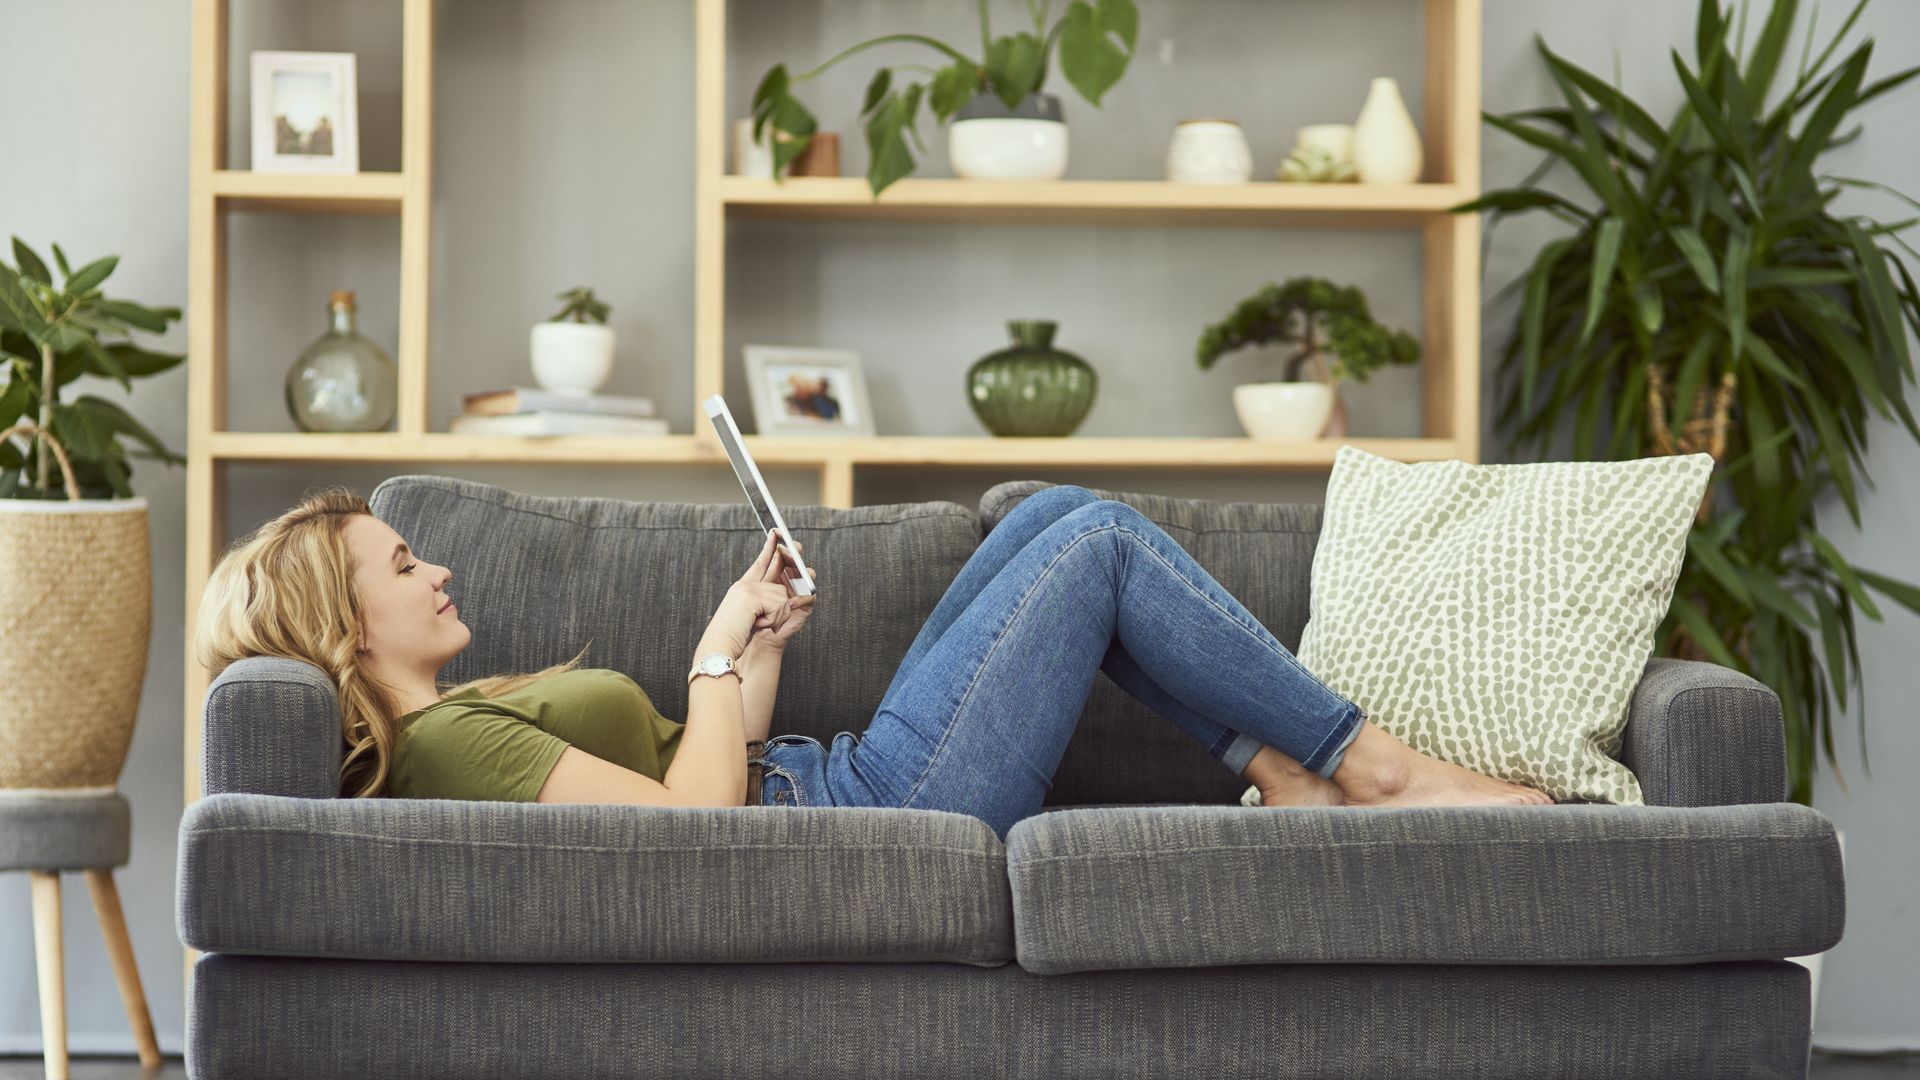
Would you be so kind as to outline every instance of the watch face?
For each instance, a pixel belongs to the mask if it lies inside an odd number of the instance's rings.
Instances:
[[[730,666],[726,658],[718,656],[709,656],[703,663],[702,670],[710,674],[721,674],[728,670]]]

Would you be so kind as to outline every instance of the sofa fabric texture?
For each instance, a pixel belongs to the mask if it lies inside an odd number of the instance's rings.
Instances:
[[[951,964],[432,964],[213,956],[198,959],[188,1008],[188,1070],[191,1077],[312,1080],[530,1078],[616,1080],[723,1077],[733,1080],[865,1077],[923,1080],[1099,1080],[1134,1077],[1222,1080],[1510,1080],[1784,1080],[1805,1076],[1809,1012],[1808,973],[1782,960],[1676,967],[1500,967],[1306,964],[1035,975],[1013,964],[990,969]]]
[[[88,795],[15,793],[0,794],[0,871],[56,871],[117,868],[128,863],[130,844],[130,807],[125,797],[117,792]]]
[[[741,808],[657,808],[406,799],[306,799],[224,793],[188,806],[181,830],[184,866],[177,909],[181,941],[207,953],[469,962],[700,962],[931,961],[997,966],[1013,958],[1011,915],[1004,849],[985,822],[957,813],[857,808],[776,808],[748,814]]]
[[[1068,809],[1023,820],[1009,833],[1007,849],[1018,963],[1034,973],[1275,963],[1596,964],[1685,964],[1812,954],[1837,943],[1845,916],[1838,845],[1823,816],[1797,803],[1693,810],[1579,804],[1552,808],[1537,819],[1490,807],[1313,807],[1266,814],[1240,807],[1180,809]]]

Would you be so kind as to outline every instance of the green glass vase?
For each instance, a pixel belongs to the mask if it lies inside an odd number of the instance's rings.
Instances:
[[[1097,391],[1097,376],[1093,368],[1077,355],[1051,347],[1057,323],[1046,320],[1008,320],[1007,327],[1013,344],[977,360],[966,374],[969,405],[985,427],[997,437],[1070,436],[1091,410]]]

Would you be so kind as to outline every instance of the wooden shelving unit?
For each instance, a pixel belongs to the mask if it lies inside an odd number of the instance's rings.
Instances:
[[[751,219],[977,222],[1134,226],[1180,224],[1246,227],[1419,229],[1423,238],[1423,431],[1419,437],[1277,442],[1222,438],[745,437],[754,455],[765,464],[818,469],[822,505],[851,507],[856,467],[1114,467],[1223,470],[1326,469],[1345,442],[1401,460],[1479,459],[1479,218],[1444,212],[1479,193],[1481,0],[1425,0],[1425,133],[1428,182],[1402,185],[1297,185],[1263,182],[1228,187],[1133,180],[991,183],[910,177],[873,200],[862,177],[762,180],[725,175],[727,0],[694,0],[696,160],[693,432],[660,438],[468,436],[431,431],[428,385],[434,33],[434,0],[403,0],[402,169],[396,173],[323,176],[254,173],[226,167],[228,0],[193,0],[190,192],[189,398],[186,617],[190,627],[223,538],[224,466],[230,462],[470,463],[700,466],[726,470],[726,458],[703,425],[702,399],[724,391],[725,259],[728,223]],[[394,432],[346,435],[230,432],[226,410],[227,224],[231,213],[256,211],[398,215],[401,228],[397,419]],[[188,648],[185,685],[186,801],[200,795],[200,713],[210,679]]]

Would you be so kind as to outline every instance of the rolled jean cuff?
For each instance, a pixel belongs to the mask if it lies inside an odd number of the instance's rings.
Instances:
[[[1366,711],[1356,706],[1355,713],[1348,729],[1337,745],[1329,752],[1325,762],[1313,770],[1317,775],[1330,780],[1333,774],[1339,766],[1346,750],[1356,738],[1367,717]]]

